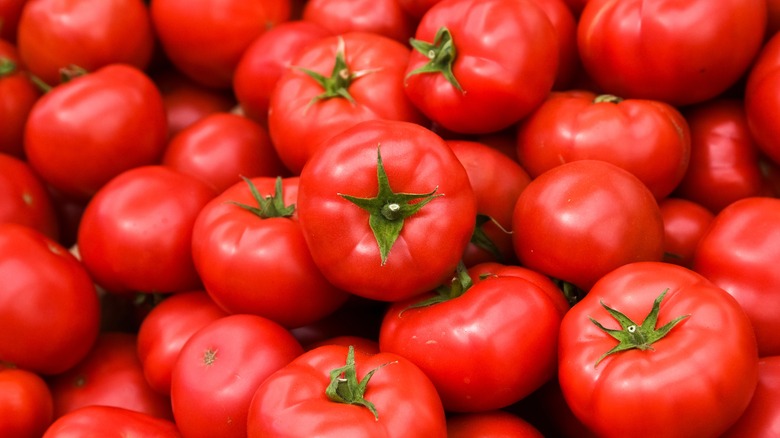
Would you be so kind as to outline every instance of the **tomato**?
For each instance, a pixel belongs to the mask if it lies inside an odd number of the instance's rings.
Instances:
[[[311,350],[321,346],[330,345],[339,345],[347,347],[352,346],[356,351],[360,351],[371,354],[378,354],[380,351],[378,342],[372,339],[360,336],[348,335],[343,335],[322,340],[305,346],[306,351]]]
[[[55,241],[59,236],[59,225],[53,199],[44,183],[32,169],[27,162],[12,156],[0,153],[0,206],[0,222],[10,222],[28,226],[39,231]]]
[[[686,172],[691,153],[691,136],[686,120],[678,110],[664,102],[639,99],[624,99],[610,95],[600,95],[587,91],[574,90],[552,93],[541,106],[520,124],[517,136],[517,152],[519,161],[532,177],[536,177],[545,171],[564,163],[582,159],[597,159],[612,163],[634,174],[647,186],[658,200],[663,199],[675,189]]]
[[[261,125],[241,115],[222,112],[217,112],[205,116],[184,129],[170,139],[163,155],[161,163],[183,173],[201,179],[219,193],[240,181],[242,177],[270,176],[285,175],[287,171],[277,155],[266,129]]]
[[[753,197],[736,201],[717,214],[701,239],[693,257],[693,269],[730,293],[744,308],[751,320],[758,341],[759,351],[762,357],[780,354],[780,339],[777,335],[780,325],[774,310],[780,306],[780,296],[773,292],[774,285],[780,280],[780,272],[777,268],[776,261],[780,255],[780,199],[764,197]]]
[[[379,339],[380,350],[397,354],[406,358],[422,369],[435,385],[447,412],[473,412],[504,408],[530,394],[555,375],[558,329],[562,317],[554,302],[543,289],[522,277],[494,275],[476,283],[464,269],[459,271],[455,280],[432,293],[397,302],[389,308],[382,322]]]
[[[383,352],[374,355],[349,347],[338,345],[327,345],[308,351],[268,377],[257,389],[250,404],[248,420],[248,438],[309,436],[349,438],[384,436],[416,438],[447,437],[444,411],[436,391],[427,376],[405,357]]]
[[[302,19],[306,21],[316,23],[327,29],[333,34],[341,34],[354,31],[370,32],[385,36],[406,44],[414,33],[417,21],[403,9],[397,0],[307,0],[302,13]]]
[[[230,315],[212,322],[195,333],[184,345],[174,366],[171,384],[171,398],[175,420],[183,435],[189,437],[247,437],[247,415],[252,397],[259,385],[270,375],[304,352],[302,347],[286,329],[268,319],[253,315]]]
[[[49,382],[54,403],[54,419],[82,407],[93,405],[115,406],[140,412],[159,418],[172,419],[171,405],[168,397],[153,390],[145,379],[141,363],[136,353],[136,334],[104,331],[99,336],[90,353],[79,363],[65,372],[54,376]]]
[[[141,323],[137,333],[137,354],[141,363],[146,381],[155,391],[169,396],[171,388],[171,376],[174,365],[184,344],[196,332],[207,324],[227,315],[203,290],[196,290],[176,293],[165,299],[151,310]]]
[[[45,381],[37,374],[26,370],[11,368],[0,368],[0,412],[3,412],[3,418],[0,422],[0,435],[8,437],[23,438],[39,438],[53,421],[53,414],[52,395]]]
[[[192,248],[195,266],[208,293],[215,302],[230,313],[256,314],[270,319],[288,328],[298,327],[313,323],[333,312],[346,301],[348,294],[328,282],[318,269],[309,251],[297,218],[296,203],[299,181],[297,177],[287,178],[258,177],[237,183],[215,198],[201,210],[193,227]]]
[[[403,9],[409,14],[413,17],[419,20],[432,6],[441,1],[442,0],[396,0]]]
[[[291,12],[291,0],[203,0],[194,2],[187,0],[153,0],[150,5],[151,18],[161,46],[166,56],[177,69],[197,82],[207,86],[218,88],[227,88],[231,86],[235,68],[244,52],[254,39],[273,26],[289,19]]]
[[[734,298],[699,274],[679,266],[661,262],[640,262],[622,266],[603,276],[583,299],[566,314],[560,327],[559,361],[559,382],[565,398],[575,415],[600,437],[667,437],[718,436],[740,417],[750,402],[758,380],[758,358],[755,338],[748,317]]]
[[[570,306],[566,296],[556,283],[549,277],[531,269],[517,265],[507,265],[494,262],[485,262],[470,266],[468,271],[471,276],[474,283],[478,283],[484,279],[496,276],[512,276],[519,277],[532,283],[543,291],[550,298],[562,317],[569,310]]]
[[[715,99],[686,109],[685,116],[691,129],[691,158],[689,166],[676,191],[676,195],[696,202],[716,213],[736,200],[747,197],[769,194],[768,184],[762,173],[759,150],[750,132],[742,100],[734,99]]]
[[[411,122],[423,124],[425,119],[406,97],[403,88],[403,75],[409,56],[409,49],[399,42],[377,34],[364,32],[351,32],[346,34],[323,38],[306,46],[292,62],[293,67],[282,74],[270,96],[268,126],[272,141],[281,159],[293,174],[299,174],[305,164],[325,140],[363,121],[380,119]]]
[[[519,438],[542,438],[543,436],[536,428],[526,421],[519,417],[507,412],[499,410],[462,414],[449,416],[447,420],[447,425],[448,437],[453,438],[486,438],[503,436]]]
[[[408,97],[432,121],[454,132],[476,134],[497,131],[508,127],[526,116],[543,101],[555,82],[558,69],[559,49],[556,30],[543,9],[532,0],[461,0],[440,2],[429,9],[421,19],[412,42],[413,50],[406,69],[405,90]]]
[[[19,224],[5,223],[0,225],[0,278],[4,279],[0,294],[0,361],[14,364],[18,367],[47,375],[61,373],[74,366],[86,356],[96,339],[99,329],[99,302],[92,280],[83,266],[68,250],[36,230]]]
[[[780,356],[763,357],[759,362],[758,382],[755,392],[747,409],[733,426],[722,436],[726,438],[733,438],[750,436],[768,438],[780,433]]]
[[[16,43],[18,24],[23,7],[27,0],[0,0],[0,21],[2,24],[0,27],[0,39],[4,39],[12,43]]]
[[[332,34],[326,28],[314,22],[299,20],[294,20],[281,23],[255,38],[243,53],[236,67],[233,79],[233,91],[245,115],[253,120],[267,126],[268,111],[271,94],[277,82],[284,72],[290,68],[293,60],[307,45]]]
[[[659,0],[650,2],[642,0],[615,1],[611,0],[589,0],[583,9],[578,22],[578,44],[580,56],[585,70],[604,92],[624,97],[659,100],[678,106],[702,102],[720,95],[733,85],[747,72],[763,41],[767,17],[766,0],[726,0],[715,2],[692,0]]]
[[[663,261],[691,268],[696,247],[714,218],[714,214],[702,205],[686,199],[669,197],[659,203],[664,225],[664,254]]]
[[[443,139],[420,125],[400,121],[376,120],[360,123],[325,142],[301,173],[298,198],[298,218],[313,259],[326,278],[337,287],[365,298],[392,301],[403,299],[433,289],[449,278],[454,271],[473,233],[477,211],[475,196],[464,167]]]
[[[52,86],[60,83],[60,69],[73,65],[92,71],[114,63],[127,64],[144,71],[151,61],[155,40],[148,8],[142,0],[105,0],[98,2],[85,2],[77,0],[26,0],[18,25],[17,42],[21,58],[28,69],[42,80]]]
[[[578,160],[557,166],[534,179],[520,195],[513,211],[513,243],[519,260],[522,265],[544,274],[572,284],[585,292],[602,276],[621,265],[638,261],[657,261],[662,259],[664,230],[661,213],[652,193],[635,175],[613,164],[599,160]]]
[[[477,200],[477,214],[475,231],[463,256],[463,260],[467,267],[479,262],[496,261],[507,263],[515,260],[511,234],[512,211],[519,195],[532,179],[519,164],[498,150],[480,142],[465,140],[447,140],[448,144],[466,170]]]
[[[43,438],[80,438],[86,436],[98,436],[106,438],[124,438],[130,436],[144,436],[162,438],[178,438],[182,436],[172,421],[130,410],[111,406],[97,406],[82,407],[59,418],[45,431]]]
[[[780,98],[778,98],[780,87],[780,37],[777,33],[764,44],[747,77],[747,81],[744,93],[744,102],[745,114],[750,132],[760,151],[767,155],[773,162],[780,163],[780,130],[773,115],[780,109]]]
[[[198,213],[216,194],[204,182],[161,165],[139,167],[123,172],[108,183],[90,200],[82,216],[78,231],[77,242],[83,263],[96,283],[112,293],[140,292],[145,293],[165,293],[196,289],[201,286],[192,258],[191,242],[193,226]]]
[[[556,79],[553,85],[553,90],[562,90],[569,89],[573,84],[577,75],[581,75],[581,68],[577,44],[577,21],[574,14],[567,4],[565,0],[533,0],[544,12],[555,28],[557,37],[559,57]]]
[[[768,40],[772,38],[780,29],[780,1],[774,0],[767,0],[767,10],[768,20],[765,39]]]
[[[16,46],[0,38],[0,119],[4,121],[0,126],[0,153],[8,154],[20,158],[24,157],[23,142],[24,126],[34,104],[40,96],[40,92],[29,78],[21,65]]]
[[[160,94],[152,81],[139,69],[123,64],[112,64],[59,85],[37,100],[30,113],[25,130],[24,150],[31,165],[47,183],[68,197],[83,200],[90,198],[101,187],[116,175],[133,167],[156,163],[162,155],[167,135],[165,112]]]

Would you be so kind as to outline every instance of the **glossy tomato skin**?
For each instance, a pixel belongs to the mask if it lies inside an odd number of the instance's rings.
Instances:
[[[243,53],[252,41],[267,29],[291,18],[291,0],[202,0],[195,2],[184,0],[154,0],[150,6],[151,18],[160,43],[166,55],[177,69],[201,84],[216,88],[227,88],[231,87],[234,70]]]
[[[291,63],[298,68],[287,70],[278,80],[277,85],[271,94],[269,103],[268,126],[272,141],[281,159],[293,174],[299,174],[304,165],[321,146],[329,138],[362,121],[383,119],[425,124],[426,120],[408,99],[403,90],[404,71],[409,57],[409,49],[399,42],[377,34],[366,32],[350,32],[345,34],[323,38],[306,46]],[[340,96],[316,99],[327,90],[301,69],[307,69],[327,77],[331,76],[340,47],[349,74],[362,74],[345,88],[353,100]]]
[[[201,328],[214,321],[228,314],[213,301],[204,290],[195,290],[175,293],[153,308],[146,316],[141,323],[137,334],[137,353],[143,369],[145,379],[154,390],[162,394],[170,395],[172,370],[182,348],[188,339]]]
[[[25,123],[34,104],[40,96],[40,92],[28,77],[21,63],[16,46],[6,40],[0,39],[0,119],[4,121],[0,126],[0,152],[20,158],[24,158],[23,139]],[[1,30],[6,26],[0,26]]]
[[[581,13],[578,26],[578,48],[585,70],[604,92],[624,97],[660,100],[678,106],[702,102],[720,95],[737,82],[748,69],[762,45],[767,16],[766,0],[731,0],[719,2],[681,1],[662,0],[648,3],[640,0],[621,1],[601,0],[589,0]]]
[[[636,176],[617,166],[601,160],[578,160],[555,167],[534,179],[521,194],[513,212],[513,241],[518,259],[522,265],[557,279],[569,282],[586,292],[602,275],[624,264],[639,261],[660,261],[663,255],[663,241],[664,231],[662,217],[655,199],[650,191]]]
[[[161,165],[136,167],[122,173],[108,183],[91,199],[84,212],[79,226],[77,242],[84,265],[97,283],[111,293],[139,292],[148,293],[167,293],[200,288],[200,281],[192,261],[191,236],[194,222],[199,212],[215,195],[214,191],[201,181]]]
[[[763,46],[748,75],[744,95],[744,103],[745,113],[750,131],[759,149],[776,163],[780,163],[780,141],[778,141],[780,131],[773,116],[780,108],[780,100],[777,96],[780,88],[780,37],[776,33]]]
[[[10,222],[28,226],[37,230],[54,240],[59,238],[59,224],[53,199],[42,180],[24,160],[0,152],[0,206],[0,222]]]
[[[6,223],[0,225],[0,276],[5,280],[0,296],[0,361],[14,364],[18,367],[47,375],[58,374],[74,366],[86,356],[98,335],[100,318],[98,297],[91,279],[81,263],[65,248],[36,230],[22,225]]]
[[[715,215],[709,210],[700,204],[683,198],[667,197],[659,203],[664,225],[664,256],[663,261],[683,266],[692,269],[694,255],[699,242],[706,232]]]
[[[156,163],[162,155],[166,140],[166,116],[160,93],[148,76],[137,68],[122,64],[112,64],[71,80],[53,89],[40,98],[32,108],[26,125],[24,147],[28,161],[44,180],[64,195],[75,199],[86,200],[113,177],[133,167]]]
[[[247,437],[247,415],[252,397],[258,386],[270,375],[303,353],[303,348],[287,330],[270,320],[254,315],[230,315],[212,322],[194,334],[184,345],[174,366],[171,385],[171,399],[175,420],[183,435],[189,437]]]
[[[539,430],[523,419],[517,416],[502,410],[489,411],[461,414],[448,416],[447,425],[448,437],[453,438],[479,438],[500,437],[502,436],[520,438],[542,438],[543,436]]]
[[[93,405],[80,408],[65,415],[55,420],[45,432],[42,438],[80,438],[86,436],[98,436],[108,438],[121,438],[129,436],[152,436],[160,438],[178,438],[182,437],[175,424],[171,421],[127,409],[110,406]]]
[[[734,202],[716,215],[706,233],[701,239],[693,258],[693,269],[730,293],[742,306],[750,318],[758,340],[759,350],[762,357],[780,354],[780,340],[776,334],[779,329],[774,310],[780,306],[780,297],[773,292],[774,284],[780,280],[776,262],[780,256],[780,199],[764,197],[751,197]]]
[[[561,324],[559,351],[559,382],[565,398],[577,417],[599,436],[608,437],[669,437],[718,436],[737,420],[748,405],[755,389],[758,376],[758,358],[755,338],[749,320],[737,301],[726,292],[695,272],[679,266],[661,262],[639,262],[620,267],[602,277],[584,298],[567,313]],[[647,350],[633,349],[613,353],[597,363],[600,357],[617,345],[618,341],[598,328],[590,318],[611,329],[619,329],[619,325],[601,303],[623,313],[638,324],[649,314],[654,301],[668,288],[659,308],[657,328],[681,316],[688,315]]]
[[[405,44],[414,33],[417,21],[403,9],[397,0],[307,0],[302,13],[302,19],[309,22],[316,23],[326,28],[333,34],[341,34],[353,31],[373,32],[393,39]]]
[[[363,379],[370,370],[377,369],[366,385],[365,399],[375,406],[377,418],[364,406],[333,402],[326,397],[325,391],[331,379],[328,373],[345,365],[348,347],[340,345],[327,345],[308,351],[272,375],[262,383],[253,396],[248,417],[248,438],[274,438],[308,436],[356,438],[374,436],[421,438],[446,437],[445,415],[439,397],[430,380],[420,369],[404,357],[384,352],[372,354],[355,349],[355,365],[358,379]]]
[[[0,368],[0,410],[3,414],[3,418],[0,422],[0,435],[9,437],[26,438],[39,438],[53,421],[53,408],[51,392],[45,380],[36,373],[22,369],[10,368]]]
[[[722,436],[726,438],[749,437],[768,438],[777,435],[780,431],[780,356],[770,356],[759,359],[759,380],[754,394],[749,406],[736,423]]]
[[[530,0],[463,0],[439,2],[429,9],[419,22],[414,39],[433,44],[437,32],[444,26],[450,31],[456,52],[452,72],[461,89],[456,88],[441,72],[409,74],[431,61],[427,54],[413,50],[406,69],[405,90],[412,102],[432,121],[454,132],[472,134],[488,133],[507,128],[528,114],[543,101],[556,79],[559,58],[556,30],[542,8]]]
[[[552,93],[530,116],[520,123],[517,135],[517,152],[519,161],[532,177],[536,177],[545,171],[563,163],[583,159],[598,159],[612,163],[634,174],[649,188],[657,200],[663,199],[675,189],[686,172],[691,154],[691,133],[685,118],[675,107],[660,101],[637,99],[621,99],[617,97],[598,95],[591,91],[573,90]]]
[[[84,406],[97,405],[114,406],[144,413],[159,418],[172,419],[170,400],[167,395],[160,394],[153,390],[145,379],[141,363],[136,353],[136,335],[131,333],[115,332],[102,332],[89,354],[77,365],[65,372],[51,378],[49,382],[54,403],[54,415],[55,419]]]
[[[192,243],[195,265],[209,295],[214,301],[229,313],[254,314],[268,318],[288,328],[298,327],[313,323],[332,313],[346,301],[348,294],[327,281],[313,261],[295,212],[291,216],[273,217],[262,217],[235,204],[259,207],[247,182],[241,181],[215,198],[201,210],[194,225]],[[296,206],[299,181],[297,176],[281,180],[284,206]],[[277,177],[257,177],[249,179],[262,198],[274,196]]]
[[[400,300],[435,288],[453,273],[473,232],[476,213],[476,199],[463,166],[442,138],[422,126],[406,122],[374,120],[361,123],[330,139],[305,167],[300,177],[298,204],[299,221],[314,261],[328,280],[336,286],[362,297],[384,301]],[[359,197],[374,197],[378,194],[377,159],[379,150],[390,187],[395,193],[440,194],[412,216],[404,220],[402,230],[383,263],[378,244],[369,224],[369,213],[346,199],[341,194]]]
[[[92,71],[114,63],[128,64],[144,71],[151,61],[154,44],[154,35],[147,5],[141,0],[109,0],[93,3],[70,0],[27,0],[20,16],[17,42],[21,56],[27,68],[47,84],[54,86],[60,83],[60,69],[73,65]]]

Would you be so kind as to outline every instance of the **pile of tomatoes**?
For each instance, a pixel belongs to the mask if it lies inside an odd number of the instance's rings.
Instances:
[[[780,435],[780,38],[780,0],[0,0],[0,437],[140,436],[147,437],[767,437]]]

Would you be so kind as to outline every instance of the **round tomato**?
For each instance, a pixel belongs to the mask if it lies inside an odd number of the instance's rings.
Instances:
[[[59,238],[59,224],[54,202],[44,183],[33,170],[27,162],[15,157],[0,153],[0,222],[10,222],[28,226],[37,230],[54,240]]]
[[[51,391],[42,377],[33,372],[21,369],[0,367],[0,412],[4,413],[0,424],[0,435],[5,437],[24,438],[39,438],[49,426],[53,420],[53,405]]]
[[[59,418],[45,431],[43,438],[81,438],[85,436],[99,436],[103,438],[125,438],[130,436],[143,437],[170,438],[182,438],[175,424],[171,421],[128,409],[110,406],[93,405],[80,408]]]
[[[40,92],[27,75],[26,71],[21,66],[16,47],[7,41],[0,39],[0,120],[4,120],[0,127],[0,152],[20,158],[24,157],[23,140],[25,124],[34,104],[40,96]]]
[[[335,35],[355,31],[370,32],[385,36],[406,44],[413,35],[417,21],[403,9],[397,0],[309,0],[305,3],[302,13],[303,20],[321,25]]]
[[[559,359],[559,380],[565,399],[577,417],[600,437],[667,437],[718,436],[739,418],[750,402],[758,380],[758,359],[756,341],[748,317],[734,298],[699,274],[679,266],[661,262],[642,262],[625,265],[603,276],[582,300],[565,315],[560,328]]]
[[[696,247],[714,218],[714,214],[702,205],[686,199],[669,197],[661,201],[659,205],[664,225],[664,254],[663,261],[691,268]]]

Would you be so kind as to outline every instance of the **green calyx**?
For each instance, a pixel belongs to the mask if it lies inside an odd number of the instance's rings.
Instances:
[[[8,58],[4,57],[0,57],[0,77],[9,76],[17,71],[17,66],[15,62]]]
[[[345,44],[343,38],[339,37],[338,44],[334,66],[329,77],[323,75],[309,69],[299,67],[299,70],[311,77],[322,87],[324,92],[312,98],[309,104],[313,104],[321,100],[325,100],[339,97],[344,98],[353,103],[355,102],[348,90],[351,84],[359,78],[376,71],[376,69],[371,69],[352,72],[347,65],[345,58]]]
[[[427,307],[454,299],[461,296],[473,286],[473,279],[469,276],[465,264],[461,261],[458,265],[455,275],[451,279],[450,283],[439,286],[435,291],[436,294],[426,299],[410,305],[402,310],[399,314],[399,316],[409,309]]]
[[[445,27],[441,27],[437,32],[432,43],[427,42],[414,39],[410,39],[410,45],[416,50],[428,58],[429,62],[422,66],[408,73],[407,78],[412,75],[427,73],[441,73],[459,92],[464,93],[463,89],[455,77],[452,68],[457,55],[451,32]]]
[[[625,315],[601,302],[602,306],[620,323],[622,329],[608,329],[591,317],[590,319],[597,327],[617,340],[620,343],[599,357],[594,366],[598,366],[601,361],[608,356],[625,350],[638,349],[644,351],[653,349],[651,345],[663,338],[680,322],[691,315],[683,315],[678,317],[661,327],[656,329],[660,304],[669,289],[667,287],[654,301],[650,311],[641,324],[637,324]]]
[[[258,206],[253,206],[236,202],[230,201],[231,203],[251,212],[261,218],[265,219],[279,217],[288,217],[292,216],[295,210],[295,204],[285,205],[283,200],[282,177],[277,177],[275,184],[275,191],[274,195],[265,197],[261,196],[253,182],[249,179],[242,176],[242,178],[249,186],[251,193]]]
[[[620,97],[614,95],[608,94],[603,94],[596,97],[593,102],[596,103],[611,103],[616,104],[621,103],[624,99]]]
[[[438,187],[434,188],[431,192],[422,194],[402,193],[395,193],[390,186],[384,167],[379,147],[377,147],[377,168],[378,192],[376,196],[371,198],[363,198],[339,193],[339,195],[369,213],[369,224],[380,250],[381,265],[385,264],[391,249],[403,229],[405,219],[420,211],[426,204],[442,194],[436,194]]]
[[[364,398],[367,386],[374,373],[381,368],[394,362],[386,363],[370,371],[359,381],[356,371],[355,356],[354,347],[350,345],[349,347],[345,365],[331,371],[329,375],[330,382],[326,389],[326,395],[328,399],[334,402],[350,404],[362,406],[368,409],[378,422],[378,413],[374,404]]]

